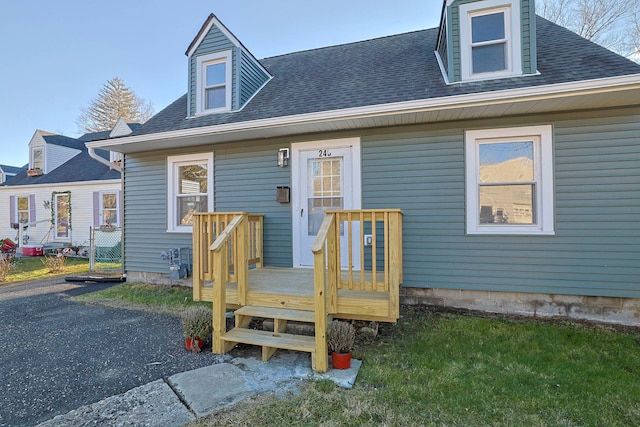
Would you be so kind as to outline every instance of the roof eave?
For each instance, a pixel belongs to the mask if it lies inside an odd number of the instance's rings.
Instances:
[[[578,109],[603,108],[632,105],[640,105],[640,74],[575,82],[435,98],[351,108],[225,124],[119,138],[115,140],[99,140],[86,143],[86,147],[99,148],[126,153],[141,152],[184,145],[198,145],[310,133],[388,126],[395,124],[415,124],[442,121],[443,112],[450,112],[452,117],[459,119],[467,117],[486,117],[537,113]]]

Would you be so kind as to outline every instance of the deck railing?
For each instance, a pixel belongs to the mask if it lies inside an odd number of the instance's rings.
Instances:
[[[238,275],[244,274],[249,265],[260,267],[263,262],[263,215],[249,214],[244,212],[236,213],[196,213],[193,217],[193,300],[202,300],[204,288],[207,283],[215,283],[217,278],[222,278],[221,282],[240,282]],[[217,251],[211,250],[213,245],[224,232],[226,244],[224,248],[220,247]],[[214,262],[217,258],[227,261],[222,273],[216,272]],[[245,218],[239,223],[235,222],[233,229],[227,230],[228,226],[238,217]],[[239,298],[244,298],[245,294],[239,293]],[[223,257],[217,256],[220,254],[228,254]],[[241,269],[236,266],[243,266]],[[238,236],[242,232],[242,237]]]
[[[338,309],[338,291],[342,289],[384,292],[389,294],[390,316],[397,318],[399,314],[399,288],[402,281],[402,211],[397,209],[386,209],[384,210],[351,210],[327,211],[325,219],[313,247],[315,259],[314,267],[316,280],[322,280],[321,274],[325,274],[327,302],[328,313],[336,313]],[[327,262],[322,264],[317,251],[323,251]],[[340,242],[342,237],[346,244],[341,246]],[[346,259],[346,263],[341,266],[341,259]],[[369,240],[365,241],[365,236],[370,236]],[[356,253],[360,254],[357,262]],[[327,269],[325,273],[318,271]],[[342,251],[346,252],[344,257]]]

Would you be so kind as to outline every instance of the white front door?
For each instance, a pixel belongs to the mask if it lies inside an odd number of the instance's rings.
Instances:
[[[293,244],[293,256],[294,266],[313,266],[312,246],[325,215],[325,210],[354,209],[361,209],[360,168],[360,142],[358,137],[347,139],[320,141],[292,144]],[[343,268],[348,266],[347,233],[346,227],[341,223],[341,263]],[[359,267],[360,232],[357,227],[352,230],[353,246],[353,267]]]

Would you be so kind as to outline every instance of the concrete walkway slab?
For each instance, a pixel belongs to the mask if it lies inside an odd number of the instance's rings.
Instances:
[[[166,384],[163,380],[158,380],[116,396],[111,397],[91,405],[84,406],[39,425],[39,427],[52,427],[61,425],[76,427],[93,426],[97,425],[125,427],[134,426],[154,426],[179,427],[241,401],[252,396],[265,393],[272,393],[281,398],[297,394],[303,380],[328,379],[345,388],[352,388],[362,362],[352,358],[352,368],[345,370],[331,369],[323,374],[312,371],[310,356],[305,353],[289,351],[280,351],[267,362],[262,362],[257,351],[255,356],[245,355],[231,359],[229,363],[220,363],[173,375],[169,377]]]
[[[327,372],[319,373],[313,372],[313,379],[327,379],[332,381],[341,387],[349,389],[352,388],[355,383],[356,378],[363,361],[355,359],[351,359],[351,368],[342,370],[330,368]]]
[[[59,415],[48,421],[38,425],[38,427],[56,427],[61,426],[76,427],[95,426],[144,427],[148,426],[169,427],[179,427],[194,421],[195,417],[182,403],[170,387],[162,380],[158,380],[128,391],[122,394],[110,397],[96,403],[84,406],[63,415]]]
[[[219,409],[232,405],[254,394],[243,371],[234,365],[227,363],[222,363],[170,376],[168,380],[171,385],[198,418],[208,415]]]

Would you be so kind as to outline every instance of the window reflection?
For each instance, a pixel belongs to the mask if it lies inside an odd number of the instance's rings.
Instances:
[[[535,204],[534,143],[530,141],[518,142],[484,143],[479,146],[479,185],[480,224],[535,224],[536,220],[534,208]]]

